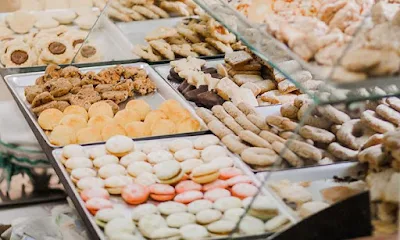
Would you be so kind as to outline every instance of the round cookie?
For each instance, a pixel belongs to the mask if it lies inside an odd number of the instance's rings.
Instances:
[[[227,182],[223,180],[218,179],[213,182],[209,183],[208,183],[204,185],[203,184],[202,190],[205,192],[218,188],[220,188],[224,189],[228,188],[228,186]]]
[[[132,234],[136,229],[135,225],[133,223],[130,219],[126,218],[115,218],[110,221],[107,224],[104,229],[105,235],[109,237],[111,237],[117,234],[123,233],[127,233]]]
[[[168,135],[172,134],[176,132],[176,126],[174,122],[170,120],[166,119],[159,119],[158,121],[157,119],[151,127],[151,135],[153,136]]]
[[[98,211],[95,216],[95,220],[96,224],[102,227],[106,227],[104,226],[113,219],[117,218],[121,218],[124,217],[123,213],[119,210],[114,209],[110,208],[106,208]]]
[[[193,181],[189,180],[184,180],[186,181],[182,181],[175,186],[176,193],[180,194],[181,193],[188,191],[201,191],[202,187],[201,185]]]
[[[165,150],[160,150],[158,151],[154,151],[148,154],[147,157],[148,162],[152,164],[157,164],[165,161],[174,160],[174,159],[173,155],[169,152]]]
[[[173,200],[175,196],[175,191],[174,187],[171,186],[166,184],[154,184],[149,187],[150,193],[150,197],[155,200],[160,202]]]
[[[60,110],[56,109],[46,109],[40,114],[38,119],[38,123],[42,129],[47,130],[52,130],[57,126],[58,126],[60,122],[63,117],[63,113]]]
[[[110,197],[110,193],[109,195],[108,191],[103,188],[99,187],[93,187],[91,188],[87,188],[80,192],[80,197],[81,195],[82,200],[86,202],[88,200],[92,198],[100,198],[109,199]]]
[[[142,121],[144,121],[148,113],[151,112],[151,106],[146,102],[144,100],[136,99],[137,100],[132,100],[127,103],[125,109],[137,111],[135,112],[139,113],[140,119]]]
[[[168,216],[166,220],[169,227],[178,228],[180,228],[186,225],[195,223],[196,222],[196,218],[193,214],[185,212],[178,212],[180,213],[175,213]]]
[[[231,190],[233,196],[235,196],[241,199],[254,196],[258,191],[258,188],[251,184],[247,183],[238,183],[233,186]]]
[[[209,236],[209,234],[206,228],[200,225],[194,224],[190,224],[180,228],[180,233],[184,240],[194,240],[201,239],[205,238]]]
[[[166,146],[163,143],[156,140],[157,141],[152,141],[144,143],[141,147],[141,151],[145,153],[146,154],[148,154],[155,151],[162,150],[168,150]]]
[[[78,190],[81,191],[86,190],[84,189],[97,188],[103,188],[104,186],[104,182],[101,178],[93,177],[85,177],[87,178],[80,179],[77,184]]]
[[[229,209],[234,208],[238,208],[242,207],[242,202],[239,198],[235,197],[223,197],[225,198],[221,198],[215,201],[213,205],[213,208],[219,210],[223,212],[227,211]]]
[[[135,151],[123,156],[120,160],[120,164],[124,166],[124,167],[128,167],[131,163],[139,161],[146,161],[147,159],[147,155],[144,153],[139,151]]]
[[[230,157],[218,157],[214,159],[209,163],[216,165],[216,166],[220,169],[231,167],[234,165],[234,159]]]
[[[72,181],[76,184],[79,180],[84,178],[87,177],[95,177],[97,175],[96,171],[90,168],[77,168],[71,171],[71,177]]]
[[[159,204],[157,207],[161,214],[166,215],[170,215],[176,213],[182,212],[186,212],[187,208],[185,204],[180,203],[171,201],[167,201],[169,202],[164,202]]]
[[[174,178],[182,172],[180,165],[177,161],[173,160],[166,160],[168,161],[164,161],[155,165],[153,170],[158,179],[162,181],[167,181],[173,178]]]
[[[245,175],[238,175],[240,176],[236,176],[227,180],[226,182],[228,185],[228,186],[232,187],[234,185],[241,183],[252,183],[252,181],[250,177]]]
[[[61,125],[59,125],[54,128],[49,137],[51,143],[58,146],[63,146],[76,143],[76,135],[75,131],[72,127]]]
[[[201,211],[196,214],[196,222],[202,225],[206,225],[212,223],[221,219],[222,215],[223,214],[219,211],[214,209],[206,209]]]
[[[115,114],[114,119],[115,122],[124,127],[129,123],[132,122],[136,121],[140,121],[140,114],[137,112],[132,110],[128,110],[124,109],[124,110],[119,111]]]
[[[223,219],[232,220],[230,221],[238,222],[240,218],[244,213],[245,215],[245,209],[241,208],[231,208],[224,212]]]
[[[207,136],[202,136],[197,138],[194,142],[194,144],[193,144],[195,149],[202,150],[208,147],[209,146],[213,145],[217,145],[219,142],[219,138],[213,135],[205,135]]]
[[[205,199],[201,199],[192,202],[188,204],[187,208],[188,212],[195,214],[203,210],[210,209],[212,208],[213,204],[211,201]]]
[[[199,159],[189,159],[180,163],[182,169],[186,174],[190,174],[194,168],[195,168],[203,164],[203,161]]]
[[[208,231],[215,234],[222,235],[227,235],[231,233],[234,229],[236,225],[236,223],[232,221],[228,220],[219,220],[217,221],[212,223],[207,226]]]
[[[95,215],[97,212],[98,211],[102,209],[111,208],[113,207],[112,203],[108,200],[103,198],[92,198],[87,201],[86,201],[85,205],[86,207],[92,215]]]
[[[201,154],[201,158],[206,162],[209,162],[215,158],[220,157],[224,157],[228,156],[228,154],[225,148],[221,146],[215,145],[211,145],[202,150]]]
[[[63,112],[64,115],[70,115],[75,114],[80,115],[86,119],[86,121],[87,121],[89,117],[88,113],[85,108],[82,107],[77,105],[69,105],[71,106],[66,107]]]
[[[147,162],[143,161],[136,161],[138,162],[134,162],[128,165],[127,170],[128,174],[133,177],[136,177],[145,172],[152,173],[153,169],[152,165]]]
[[[125,136],[118,135],[112,137],[108,139],[105,145],[106,146],[106,150],[112,154],[118,157],[122,157],[126,155],[134,150],[135,145],[133,140]]]
[[[246,234],[250,234],[255,235],[264,233],[264,222],[257,218],[250,216],[245,216],[242,220],[239,225],[239,229],[241,233]]]
[[[84,157],[71,157],[73,158],[69,158],[65,163],[65,167],[68,172],[70,172],[75,169],[80,168],[92,168],[93,166],[92,162],[88,158]]]
[[[112,109],[110,105],[105,102],[101,101],[99,102],[97,102],[91,105],[88,111],[88,113],[90,118],[94,117],[98,115],[104,115],[113,118],[114,116],[113,110]]]
[[[160,213],[159,212],[158,208],[153,204],[141,204],[139,205],[133,209],[131,216],[133,221],[137,222],[143,217],[147,215],[156,214]]]
[[[199,159],[200,157],[200,151],[192,148],[185,148],[180,150],[176,152],[175,152],[174,156],[176,160],[180,162],[190,159]]]
[[[192,141],[186,139],[180,138],[182,139],[177,139],[172,141],[172,142],[168,144],[168,147],[171,152],[175,153],[183,149],[189,148],[193,148],[193,144]]]
[[[100,131],[109,123],[113,123],[113,118],[106,115],[97,115],[95,116],[90,118],[88,122],[88,126],[91,127],[93,127],[99,129]]]
[[[82,146],[76,144],[73,144],[63,147],[62,153],[62,156],[67,159],[74,157],[89,157],[85,150]]]
[[[55,20],[51,17],[41,17],[35,22],[34,26],[39,29],[45,29],[54,28],[58,26],[59,26],[59,22]]]
[[[144,122],[134,121],[135,122],[131,122],[125,125],[125,129],[127,136],[131,137],[132,138],[136,138],[147,137],[151,135],[151,133],[147,126]]]
[[[104,145],[96,147],[95,147],[88,150],[89,155],[90,159],[94,160],[95,159],[98,157],[104,156],[107,155],[107,152]]]
[[[175,196],[174,201],[177,202],[181,203],[186,204],[190,203],[196,200],[202,199],[203,197],[203,193],[199,191],[192,190],[190,191],[186,191]]]
[[[136,205],[146,202],[148,198],[150,193],[148,188],[149,187],[138,184],[132,183],[124,188],[122,191],[121,196],[124,200],[126,202],[129,204]]]
[[[85,119],[85,118],[80,115],[65,115],[59,122],[60,125],[68,126],[74,129],[74,131],[77,131],[83,128],[85,128],[87,127],[87,123]]]
[[[211,200],[209,201],[214,202],[219,199],[222,198],[231,196],[230,190],[229,192],[228,190],[221,188],[214,188],[216,189],[208,190],[208,191],[204,193],[204,199]]]
[[[108,164],[118,164],[119,160],[116,156],[107,154],[108,155],[102,155],[104,156],[97,157],[93,160],[93,164],[96,168],[100,168]]]
[[[90,143],[101,142],[103,139],[101,135],[99,130],[95,128],[91,127],[87,127],[81,129],[76,132],[76,140],[78,144],[85,144]]]
[[[225,180],[238,176],[243,175],[243,173],[241,169],[233,167],[229,168],[220,169],[220,179]]]
[[[212,182],[219,178],[219,170],[217,166],[210,164],[204,164],[202,165],[201,165],[192,170],[192,172],[190,176],[193,181],[200,184],[204,184]]]
[[[126,171],[124,167],[118,164],[117,164],[111,163],[113,164],[108,164],[102,167],[98,170],[98,174],[101,178],[106,179],[112,176],[122,176],[126,174]]]
[[[115,175],[117,176],[111,176],[105,179],[104,184],[105,182],[105,189],[111,194],[121,194],[122,189],[126,186],[132,183],[133,181],[131,177],[119,175]]]

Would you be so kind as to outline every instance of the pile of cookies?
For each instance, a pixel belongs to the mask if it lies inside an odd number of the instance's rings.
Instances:
[[[327,208],[331,205],[346,199],[361,192],[365,191],[367,186],[365,182],[361,180],[351,179],[348,182],[347,179],[335,178],[333,179],[325,179],[320,181],[308,182],[292,182],[288,180],[283,180],[275,182],[269,182],[268,185],[276,192],[279,197],[283,199],[288,206],[292,207],[301,218],[305,218]],[[316,200],[320,197],[312,194],[313,191],[309,188],[311,184],[325,186],[329,186],[331,187],[326,187],[319,190],[319,195],[323,198],[320,200]]]
[[[219,54],[230,53],[236,50],[242,49],[242,45],[236,39],[236,37],[220,24],[210,17],[204,14],[198,19],[185,19],[178,23],[176,27],[160,27],[147,34],[146,39],[149,45],[134,45],[133,52],[144,59],[151,61],[159,61],[164,59],[173,60],[179,57],[213,56]]]
[[[54,13],[45,13],[41,12],[36,14],[22,11],[18,11],[7,15],[4,22],[0,20],[0,51],[1,63],[6,67],[27,67],[39,65],[58,64],[70,64],[76,54],[75,62],[83,63],[90,62],[96,62],[103,59],[100,49],[88,41],[81,49],[82,44],[85,40],[88,34],[87,30],[91,29],[97,19],[97,13],[90,11],[78,11],[66,10]],[[76,29],[72,24],[78,25],[81,30]]]
[[[201,14],[202,10],[191,0],[177,1],[163,1],[155,2],[151,0],[116,0],[111,2],[106,11],[107,11],[109,17],[117,21],[127,22],[134,21],[141,21],[149,19],[153,19],[168,18],[172,16],[179,16],[186,17]],[[103,0],[96,0],[94,4],[102,10],[105,6],[107,1]]]
[[[243,174],[241,170],[235,167],[235,161],[227,150],[219,144],[219,139],[212,135],[205,135],[192,140],[180,138],[170,141],[150,141],[142,144],[133,142],[130,138],[122,136],[115,136],[111,138],[103,145],[86,149],[78,145],[69,145],[63,148],[62,153],[59,159],[69,173],[88,209],[95,217],[96,223],[103,227],[106,235],[111,239],[119,239],[124,235],[142,235],[149,239],[158,239],[175,237],[185,239],[203,239],[215,234],[222,235],[228,235],[235,227],[237,222],[258,190],[253,184],[251,178]],[[259,196],[252,205],[248,213],[239,225],[238,234],[251,235],[277,231],[288,224],[289,220],[284,216],[280,214],[273,200],[265,196]],[[126,211],[122,212],[118,209],[126,208],[130,205],[136,205],[131,212]],[[120,195],[124,202],[116,197]]]
[[[399,221],[398,215],[400,198],[399,197],[400,175],[400,162],[399,151],[400,135],[398,130],[388,132],[383,135],[379,135],[371,145],[358,153],[358,158],[361,163],[368,163],[368,171],[366,181],[370,190],[370,197],[372,202],[373,224],[375,231],[380,234],[392,234],[398,231]]]

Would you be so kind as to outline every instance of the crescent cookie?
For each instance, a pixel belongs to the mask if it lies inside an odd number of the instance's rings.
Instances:
[[[73,50],[71,45],[64,39],[58,38],[54,38],[56,39],[51,39],[46,41],[43,46],[45,46],[44,47],[39,57],[39,61],[41,61],[44,63],[66,64],[71,63],[71,61],[73,57]]]
[[[1,58],[1,62],[7,67],[27,67],[31,66],[36,65],[37,62],[37,58],[35,54],[30,48],[28,45],[24,44],[20,44],[9,47],[7,50],[7,53],[2,56]]]

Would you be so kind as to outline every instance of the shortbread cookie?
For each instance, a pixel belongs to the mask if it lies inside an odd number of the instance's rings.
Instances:
[[[101,55],[100,51],[95,45],[91,44],[85,43],[79,50],[75,58],[75,62],[80,63],[85,63],[98,62],[102,60],[103,58],[102,53]]]
[[[145,39],[147,40],[145,41],[150,41],[154,40],[163,39],[175,36],[177,34],[177,30],[175,28],[169,27],[159,27],[146,35]]]
[[[195,52],[193,52],[191,46],[189,44],[185,44],[177,45],[173,44],[175,45],[171,45],[171,48],[174,53],[183,57],[187,57],[190,56],[194,57],[198,57],[198,54]]]
[[[90,30],[93,26],[97,20],[97,16],[96,16],[92,14],[88,14],[90,15],[86,15],[80,16],[74,20],[75,24],[79,26],[81,29],[86,30]]]
[[[27,33],[31,30],[35,23],[36,19],[34,15],[24,11],[18,11],[8,15],[7,16],[6,20],[11,30],[12,30],[16,33],[22,34]]]
[[[140,57],[147,60],[152,61],[159,61],[162,59],[161,56],[159,56],[153,53],[153,51],[150,45],[146,46],[142,45],[135,45],[132,50],[132,51]]]
[[[178,27],[177,30],[177,32],[185,38],[187,39],[192,43],[200,43],[202,42],[200,38],[197,34],[197,33],[187,28],[182,27]]]
[[[210,19],[207,24],[207,29],[212,37],[213,37],[219,41],[220,41],[226,44],[233,43],[237,40],[236,39],[235,35],[231,33],[224,27],[216,21],[214,19]]]
[[[210,38],[205,38],[206,42],[210,44],[212,46],[219,51],[223,53],[232,53],[233,51],[230,45],[222,43],[223,42]]]
[[[156,50],[164,57],[170,60],[174,60],[175,58],[174,52],[172,50],[171,45],[170,45],[164,40],[161,39],[157,40],[153,40],[149,42],[150,46]]]
[[[187,5],[182,2],[176,1],[162,1],[160,5],[160,7],[168,12],[175,13],[181,16],[187,17],[191,15],[191,14]]]
[[[151,4],[147,5],[144,6],[153,12],[158,15],[162,18],[168,18],[170,17],[168,13],[161,8],[155,5]]]
[[[36,65],[37,61],[37,57],[36,55],[27,44],[17,44],[7,48],[7,52],[3,55],[1,57],[1,62],[7,67],[28,67]]]
[[[54,38],[56,39],[49,40],[45,42],[43,50],[39,57],[39,60],[50,63],[61,64],[71,63],[73,56],[74,53],[71,45],[65,40],[61,38]]]

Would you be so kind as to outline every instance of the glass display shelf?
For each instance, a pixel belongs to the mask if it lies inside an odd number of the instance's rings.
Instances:
[[[224,0],[195,0],[195,2],[205,10],[209,14],[232,32],[256,55],[275,69],[281,77],[285,78],[292,82],[300,91],[309,95],[317,105],[333,104],[360,101],[400,95],[400,76],[392,76],[370,77],[363,80],[358,79],[356,74],[350,74],[344,73],[342,68],[337,63],[332,66],[321,66],[314,62],[307,62],[294,52],[285,44],[277,39],[266,31],[266,25],[257,23],[250,22],[244,15],[239,12],[230,4]],[[297,69],[295,73],[301,70],[309,71],[312,75],[314,80],[321,80],[325,82],[317,87],[311,87],[306,83],[296,74],[293,74],[293,67]],[[346,55],[347,51],[355,41],[350,41],[344,52],[339,60]],[[357,38],[363,27],[361,27],[357,30],[354,38]],[[370,20],[370,15],[363,20],[363,23]],[[287,61],[293,62],[289,67]]]

